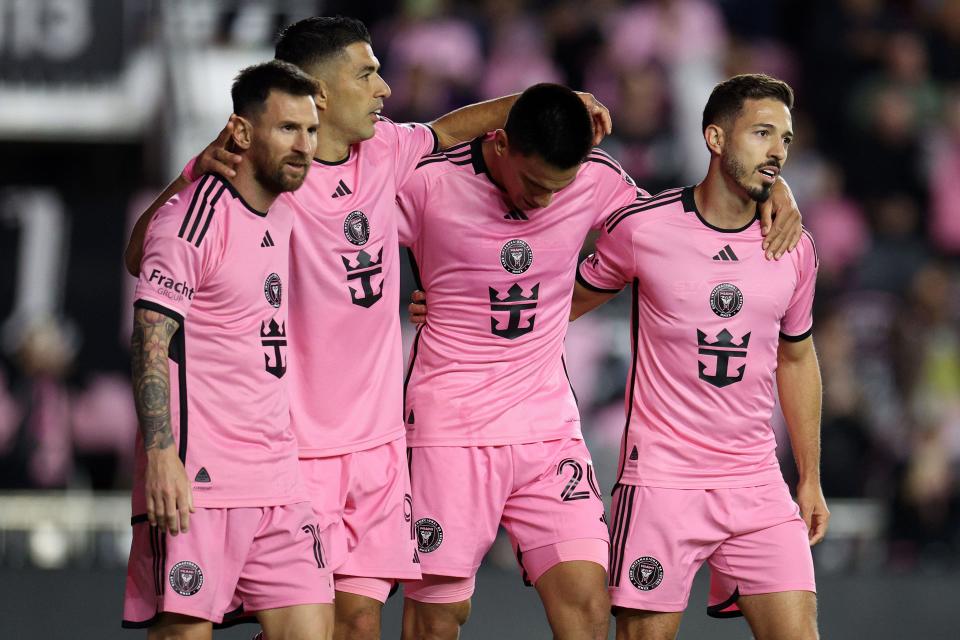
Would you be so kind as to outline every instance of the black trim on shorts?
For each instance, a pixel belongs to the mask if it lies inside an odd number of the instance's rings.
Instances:
[[[235,609],[225,613],[221,622],[217,623],[213,623],[213,628],[217,630],[234,627],[240,624],[249,624],[258,622],[254,614],[245,612],[242,604]]]
[[[406,402],[406,398],[408,385],[416,359],[418,353],[419,343],[422,331],[425,325],[420,325],[417,330],[412,349],[412,353],[406,375],[404,379],[403,390],[404,405]]]
[[[533,583],[530,581],[529,576],[522,561],[523,554],[521,548],[520,550],[519,545],[516,550],[516,557],[519,567],[521,571],[521,578],[524,586],[528,587],[532,587]]]
[[[628,538],[636,490],[637,486],[617,484],[614,488],[612,493],[620,489],[622,493],[619,498],[613,520],[611,531],[608,586],[619,587],[623,566],[626,544]]]
[[[121,627],[125,629],[136,629],[136,630],[148,628],[154,625],[160,617],[160,613],[156,612],[150,619],[143,621],[129,621],[125,619],[121,619]]]
[[[707,615],[711,617],[721,619],[743,617],[743,613],[741,610],[727,611],[722,611],[738,601],[740,596],[739,589],[737,586],[732,595],[726,600],[718,604],[707,607]]]

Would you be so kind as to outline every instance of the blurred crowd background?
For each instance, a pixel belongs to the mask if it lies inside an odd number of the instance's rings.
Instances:
[[[205,0],[0,0],[0,269],[0,493],[27,512],[0,507],[0,564],[72,562],[71,547],[50,543],[51,530],[28,532],[30,497],[73,496],[93,529],[110,517],[96,511],[90,491],[115,499],[122,529],[136,424],[127,374],[132,279],[122,273],[121,256],[130,222],[185,163],[214,137],[230,113],[228,83],[239,68],[270,57],[277,28],[308,15],[343,13],[366,21],[392,92],[384,113],[396,121],[427,121],[466,103],[520,91],[534,82],[551,81],[594,93],[613,112],[614,134],[601,143],[648,192],[698,181],[708,163],[699,125],[702,108],[713,85],[733,73],[765,72],[788,81],[796,90],[795,140],[784,172],[821,254],[814,333],[824,377],[823,486],[835,512],[834,534],[816,553],[821,571],[960,569],[960,92],[960,0],[656,0],[472,1],[416,0],[353,2]],[[568,360],[596,464],[609,492],[623,421],[623,387],[629,367],[628,300],[620,299],[571,327]],[[107,546],[95,559],[123,564],[126,539],[119,533]],[[785,476],[793,476],[787,437],[777,420]]]

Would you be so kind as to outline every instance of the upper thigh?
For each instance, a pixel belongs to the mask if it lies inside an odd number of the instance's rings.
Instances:
[[[212,636],[212,622],[195,617],[172,613],[161,613],[157,620],[148,630],[147,636],[149,640],[209,640]]]
[[[767,640],[793,638],[812,639],[817,637],[816,626],[817,605],[815,592],[797,590],[744,596],[739,597],[738,603],[757,640]]]
[[[310,638],[327,639],[331,637],[333,627],[334,613],[332,604],[307,604],[257,611],[256,617],[263,629],[265,637],[274,639],[289,638]]]
[[[682,612],[661,612],[647,611],[623,608],[618,608],[615,613],[616,623],[616,640],[674,640],[677,635],[682,617]]]

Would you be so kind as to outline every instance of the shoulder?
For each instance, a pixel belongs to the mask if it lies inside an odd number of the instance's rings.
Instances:
[[[381,115],[379,121],[376,123],[374,137],[364,142],[365,146],[382,145],[395,146],[399,144],[403,136],[422,132],[422,134],[431,136],[436,143],[436,134],[430,126],[422,123],[397,123]]]
[[[652,196],[639,191],[636,200],[613,211],[604,221],[604,229],[609,234],[613,234],[616,229],[631,229],[661,221],[666,217],[685,211],[685,206],[683,200],[683,187],[664,190]]]
[[[234,198],[232,187],[224,178],[216,174],[208,173],[195,181],[187,188],[173,197],[158,210],[149,228],[150,235],[157,237],[176,237],[199,248],[212,230],[219,226],[217,212],[225,208]]]
[[[437,177],[450,173],[457,173],[463,171],[469,171],[473,174],[474,159],[473,155],[475,151],[470,142],[466,142],[452,146],[445,150],[424,156],[416,165],[415,174],[426,175]]]
[[[800,266],[812,264],[815,268],[819,268],[819,257],[814,239],[809,230],[803,227],[800,240],[795,251]]]

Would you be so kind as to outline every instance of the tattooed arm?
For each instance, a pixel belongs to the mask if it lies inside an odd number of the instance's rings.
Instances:
[[[181,531],[187,532],[189,527],[189,514],[194,510],[190,485],[175,446],[171,427],[168,353],[170,341],[179,327],[177,321],[159,312],[136,307],[134,315],[134,328],[131,346],[134,399],[147,460],[145,479],[145,491],[147,514],[150,524],[176,535]]]

